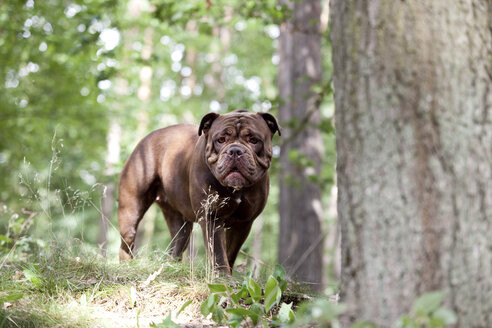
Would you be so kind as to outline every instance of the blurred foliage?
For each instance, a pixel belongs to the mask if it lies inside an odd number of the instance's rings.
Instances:
[[[72,17],[68,14],[72,1],[46,1],[3,1],[0,7],[0,57],[2,61],[0,68],[0,179],[0,200],[10,204],[19,200],[19,183],[16,171],[24,165],[24,159],[39,171],[45,169],[51,157],[51,141],[55,132],[69,153],[64,159],[66,169],[63,173],[65,183],[75,187],[81,184],[80,169],[91,170],[91,162],[97,162],[104,151],[107,126],[105,107],[97,102],[97,86],[98,72],[96,67],[104,58],[97,56],[99,31],[90,27],[106,19],[101,13],[113,7],[115,1],[92,1],[91,6]]]
[[[240,108],[277,113],[278,107],[276,75],[279,57],[276,53],[280,23],[292,13],[274,0],[211,0],[207,1],[133,0],[122,1],[110,0],[6,0],[0,6],[0,234],[0,247],[5,250],[17,243],[19,251],[32,249],[37,242],[27,231],[32,224],[32,233],[43,239],[52,236],[77,238],[95,244],[98,236],[100,197],[106,183],[117,180],[120,169],[140,138],[152,130],[176,123],[196,123],[208,111],[225,112]],[[317,127],[323,132],[326,153],[322,176],[312,178],[328,191],[334,181],[334,131],[331,123],[333,112],[331,84],[331,63],[328,34],[326,30],[323,34],[323,62],[325,79],[315,91],[319,93],[323,119]],[[274,161],[270,202],[263,214],[264,259],[271,263],[275,261],[278,218],[276,203],[278,192],[275,175],[279,163]],[[107,137],[111,121],[121,125],[121,157],[113,173],[106,170]],[[168,232],[159,212],[151,247],[165,248]],[[147,98],[141,98],[142,75],[151,72],[150,92]],[[110,257],[117,249],[117,230],[113,226],[110,230]],[[292,160],[300,165],[309,165],[310,159],[298,158],[292,153]],[[303,128],[303,122],[289,122],[294,127]],[[276,137],[275,145],[282,141]]]

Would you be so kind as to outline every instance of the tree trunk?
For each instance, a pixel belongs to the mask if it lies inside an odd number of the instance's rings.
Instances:
[[[107,150],[105,163],[106,167],[105,171],[105,175],[110,182],[107,183],[103,192],[101,199],[101,218],[99,228],[98,244],[101,250],[102,257],[106,257],[107,253],[107,234],[110,220],[111,220],[114,210],[116,185],[114,181],[115,169],[115,165],[119,162],[120,158],[121,127],[118,121],[115,117],[111,117],[110,125],[107,137]]]
[[[279,263],[285,266],[288,273],[303,282],[308,284],[315,290],[320,290],[322,286],[322,254],[323,238],[321,226],[322,211],[320,186],[311,178],[319,176],[323,149],[321,135],[316,126],[320,121],[320,115],[315,93],[312,91],[312,87],[321,82],[321,69],[320,0],[304,0],[299,2],[281,1],[280,4],[289,6],[293,11],[292,17],[282,24],[280,29],[279,50],[280,59],[278,76],[279,94],[281,101],[279,116],[281,123],[284,143],[281,152],[280,191],[279,210],[280,214]],[[310,161],[312,165],[305,165]]]
[[[261,257],[263,242],[262,244],[264,220],[262,216],[256,219],[253,228],[253,235],[251,255],[252,257],[250,268],[250,270],[254,279],[258,279],[260,277],[262,260]]]
[[[148,113],[145,109],[148,105],[151,99],[153,70],[149,64],[153,51],[153,39],[154,31],[153,27],[146,27],[143,32],[142,36],[143,46],[140,55],[143,65],[140,67],[139,76],[140,85],[137,91],[137,98],[142,104],[137,115],[137,119],[136,140],[140,140],[148,133],[149,117]],[[137,232],[134,251],[135,253],[141,250],[141,248],[148,245],[154,232],[155,224],[156,212],[155,208],[151,208],[146,214],[139,225]],[[149,8],[145,0],[130,0],[128,8],[129,14],[137,20],[143,15],[148,15]],[[141,29],[137,26],[130,30],[127,40],[129,47],[139,36]]]
[[[445,292],[445,303],[458,315],[457,327],[492,327],[492,61],[492,4],[491,0],[457,1],[394,1],[390,0],[362,1],[332,0],[331,10],[337,141],[338,210],[342,232],[342,300],[349,304],[347,322],[370,319],[382,327],[392,326],[398,317],[409,310],[412,303],[418,295],[428,291],[441,290]]]
[[[213,36],[220,39],[220,45],[221,43],[220,51],[215,58],[212,64],[211,69],[212,73],[214,77],[213,81],[210,87],[215,91],[218,101],[222,103],[225,101],[226,89],[224,82],[224,68],[222,64],[222,60],[226,54],[230,51],[231,43],[231,34],[230,27],[226,24],[222,26],[214,26],[213,31]],[[233,17],[233,8],[230,6],[225,6],[225,13],[224,22],[229,23]]]
[[[325,238],[325,243],[324,247],[325,251],[324,258],[324,264],[329,270],[325,270],[325,276],[332,277],[337,281],[339,281],[341,277],[341,269],[340,265],[341,261],[340,242],[341,241],[340,234],[340,226],[337,213],[337,191],[336,178],[335,183],[332,187],[330,193],[330,199],[328,207],[326,211],[330,220]]]
[[[151,89],[153,72],[152,68],[148,63],[151,58],[153,50],[153,28],[147,27],[143,33],[143,46],[141,54],[141,59],[144,64],[140,69],[139,75],[140,81],[140,85],[137,92],[137,97],[143,105],[137,116],[137,124],[136,139],[140,140],[145,137],[148,133],[149,118],[148,113],[144,108],[147,108],[151,98]],[[139,227],[135,241],[135,246],[134,251],[136,252],[140,251],[142,247],[148,246],[154,233],[157,212],[153,206],[145,215]],[[139,2],[142,12],[145,7],[145,2],[141,1]]]

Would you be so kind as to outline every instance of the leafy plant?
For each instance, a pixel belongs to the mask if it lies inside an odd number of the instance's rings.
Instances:
[[[248,274],[240,288],[233,288],[224,284],[208,284],[211,293],[201,306],[201,312],[205,317],[210,316],[212,320],[220,324],[225,323],[233,327],[239,327],[244,320],[250,320],[255,326],[261,322],[265,326],[280,326],[281,324],[290,323],[295,320],[295,316],[292,310],[292,304],[281,303],[281,297],[287,286],[285,271],[281,266],[277,265],[274,272],[268,279],[264,289]],[[274,310],[275,306],[280,306],[278,314],[274,315]],[[270,319],[268,323],[266,319]]]
[[[307,302],[300,305],[296,315],[298,319],[289,326],[292,327],[299,327],[315,323],[319,327],[340,327],[340,323],[338,322],[338,318],[345,310],[345,305],[336,303],[324,298],[320,298],[312,302]]]
[[[43,287],[43,282],[38,270],[38,266],[31,266],[30,268],[26,268],[23,270],[23,274],[32,285],[32,286],[40,291]]]
[[[34,240],[28,233],[29,229],[33,223],[33,218],[39,213],[35,212],[30,212],[23,209],[20,214],[12,211],[5,204],[0,210],[0,221],[3,216],[7,217],[9,216],[8,222],[5,233],[0,233],[0,253],[5,252],[9,252],[16,248],[19,248],[28,252],[38,240]]]
[[[442,305],[444,294],[437,291],[424,294],[417,298],[412,307],[410,314],[402,316],[394,325],[399,328],[442,328],[456,323],[456,318],[455,313]],[[321,298],[311,302],[302,304],[299,308],[296,314],[297,319],[289,327],[299,327],[314,324],[318,327],[341,327],[338,318],[345,310],[345,304],[337,304]],[[379,326],[369,321],[361,321],[352,325],[351,328],[378,328]]]
[[[406,328],[419,328],[423,327],[428,328],[440,328],[455,324],[457,320],[454,312],[442,305],[444,294],[438,291],[426,293],[416,299],[412,307],[412,309],[409,315],[402,316],[397,322],[397,327]]]

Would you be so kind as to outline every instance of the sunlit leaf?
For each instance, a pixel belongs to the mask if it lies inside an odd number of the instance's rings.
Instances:
[[[444,294],[441,292],[438,291],[426,293],[418,297],[415,301],[413,305],[413,312],[416,313],[428,314],[438,309],[443,300]]]

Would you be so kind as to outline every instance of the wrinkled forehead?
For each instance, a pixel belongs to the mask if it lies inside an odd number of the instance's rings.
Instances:
[[[213,123],[211,128],[212,132],[227,131],[230,133],[236,133],[238,134],[242,132],[249,131],[253,129],[263,134],[268,132],[268,127],[264,119],[260,116],[254,113],[244,112],[235,112],[231,113],[225,114],[217,118]]]

